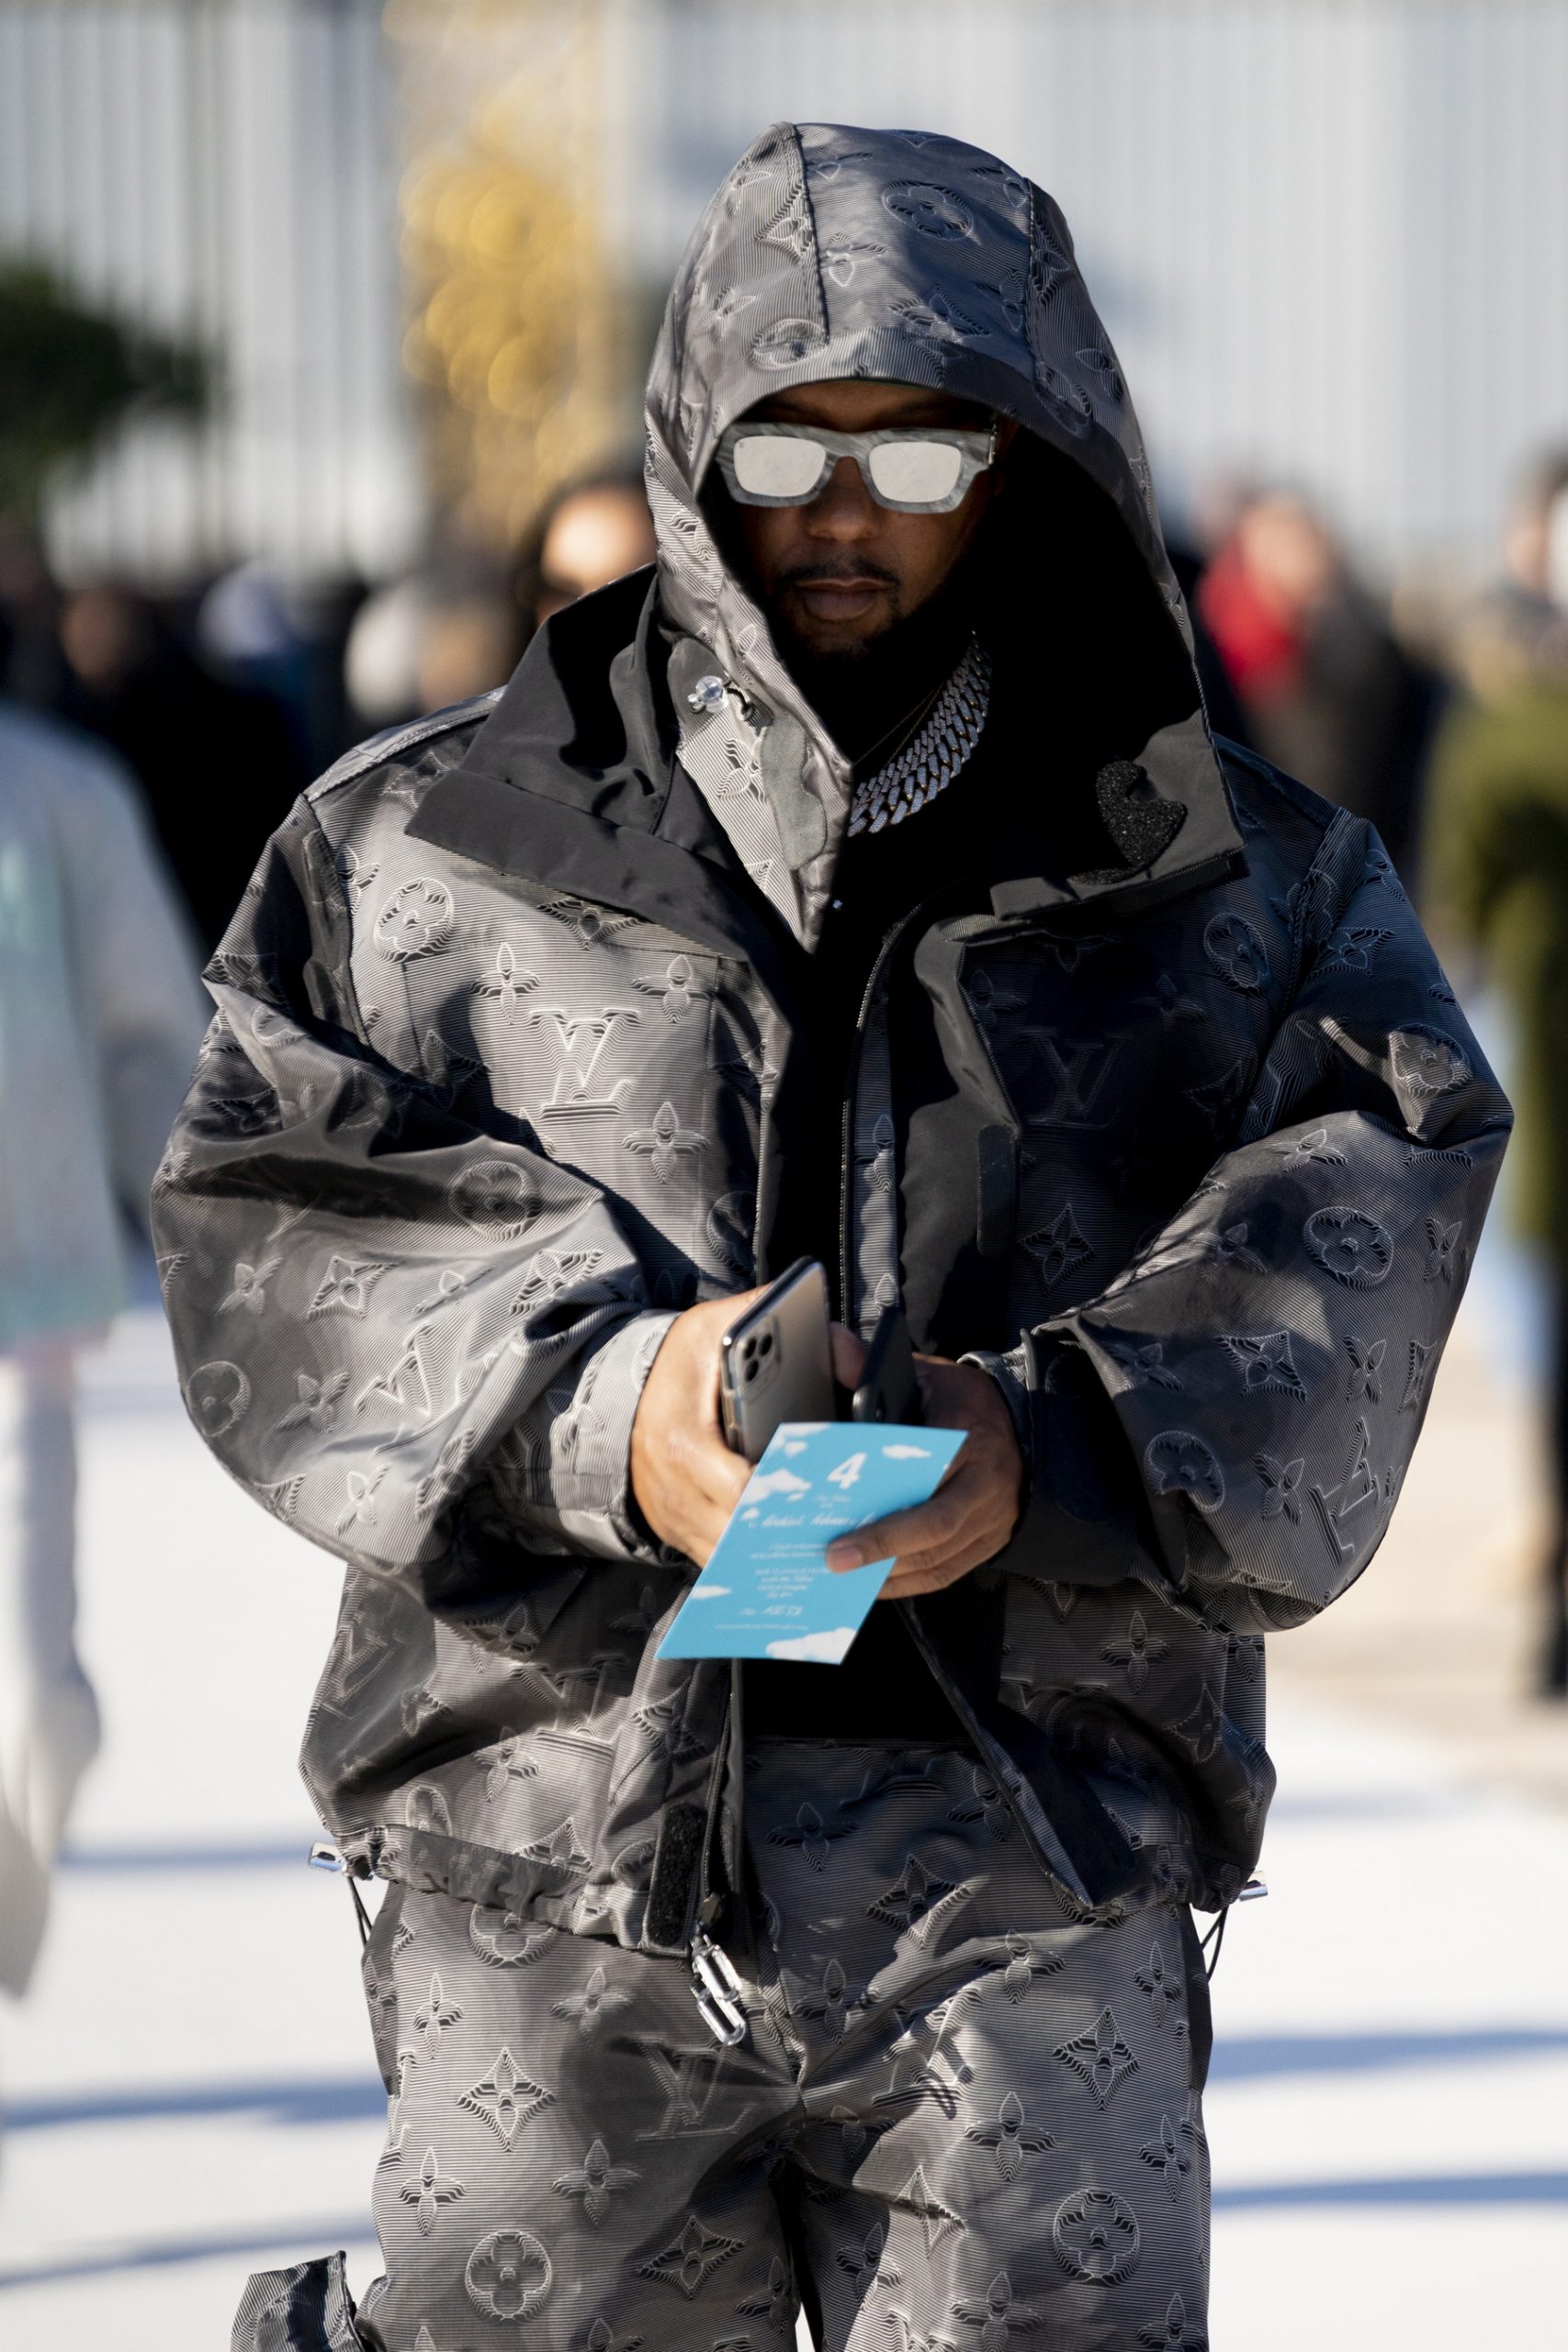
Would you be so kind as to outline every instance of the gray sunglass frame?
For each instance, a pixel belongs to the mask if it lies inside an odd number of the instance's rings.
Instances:
[[[878,504],[892,511],[926,514],[952,512],[962,503],[975,480],[995,462],[997,430],[995,423],[986,431],[943,427],[893,427],[842,434],[807,424],[740,421],[726,428],[715,457],[730,495],[739,504],[781,508],[809,505],[822,493],[834,465],[845,456],[855,459],[869,495]],[[953,490],[937,501],[904,501],[882,495],[872,478],[869,457],[875,447],[913,440],[932,441],[957,447],[962,462]],[[760,493],[742,489],[737,478],[733,447],[739,439],[767,436],[814,442],[823,452],[826,460],[810,490],[794,497]]]

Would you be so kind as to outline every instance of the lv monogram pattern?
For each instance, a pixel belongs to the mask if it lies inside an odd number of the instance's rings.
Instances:
[[[625,1490],[629,1417],[671,1312],[750,1279],[760,1151],[786,1038],[749,969],[645,922],[449,860],[439,892],[408,893],[433,853],[407,837],[388,775],[415,797],[463,739],[462,729],[317,792],[276,842],[211,976],[220,1009],[159,1185],[168,1298],[197,1424],[269,1510],[347,1559],[343,1610],[307,1737],[307,1771],[324,1815],[385,1875],[519,1904],[575,1930],[641,1941],[660,1809],[705,1792],[723,1713],[723,1668],[655,1663],[651,1649],[690,1578],[637,1529]],[[1503,1141],[1501,1102],[1389,869],[1352,820],[1323,820],[1247,770],[1237,797],[1254,820],[1251,876],[1105,935],[953,922],[963,1011],[1016,1120],[1020,1184],[1004,1317],[1023,1341],[982,1356],[1013,1396],[1034,1458],[1032,1516],[1005,1557],[1004,1703],[1091,1769],[1134,1872],[1217,1900],[1252,1866],[1269,1796],[1259,1636],[1321,1608],[1360,1570],[1388,1521]],[[852,1311],[867,1320],[897,1286],[902,1204],[921,1185],[974,1183],[970,1171],[897,1162],[889,1087],[898,1003],[874,1005],[852,1132]],[[376,927],[390,903],[440,907],[444,932],[389,959]],[[1382,932],[1371,971],[1346,971],[1336,941]]]
[[[698,492],[717,434],[770,387],[861,370],[996,400],[1100,481],[1167,601],[1173,595],[1132,409],[1050,198],[980,151],[923,134],[775,126],[740,161],[702,220],[676,283],[649,396],[649,461],[660,552],[651,623],[640,637],[625,585],[563,616],[507,692],[367,746],[314,786],[271,843],[208,977],[218,1011],[155,1189],[161,1262],[188,1410],[219,1457],[268,1510],[346,1564],[341,1614],[306,1736],[305,1772],[323,1817],[362,1867],[507,1919],[651,1951],[679,1944],[685,1905],[652,1902],[665,1827],[706,1803],[727,1713],[728,1667],[653,1657],[692,1570],[652,1541],[627,1495],[628,1436],[646,1373],[676,1310],[749,1284],[764,1266],[770,1204],[799,1176],[786,992],[768,978],[781,930],[713,921],[711,876],[727,841],[802,942],[812,939],[847,808],[847,778],[707,530]],[[1368,829],[1240,754],[1217,759],[1196,712],[1100,779],[1126,873],[1082,876],[1086,896],[985,887],[928,925],[872,995],[847,1130],[848,1320],[917,1292],[1004,1387],[1030,1460],[1026,1520],[975,1591],[1002,1596],[987,1813],[1077,1840],[1100,1921],[1126,1900],[1224,1902],[1254,1864],[1273,1781],[1264,1738],[1262,1640],[1331,1602],[1371,1558],[1396,1498],[1496,1173],[1508,1113],[1390,866]],[[940,1128],[897,1132],[899,1061],[922,991],[938,1000],[952,1089]],[[629,712],[669,756],[624,797],[575,747],[610,739]],[[682,757],[720,830],[711,858],[657,828]],[[560,716],[550,650],[590,641],[604,653],[584,709]],[[660,729],[641,650],[664,628],[684,713]],[[548,791],[512,790],[506,706],[547,775]],[[1092,1819],[1052,1824],[1067,1782],[1096,1796]],[[438,2165],[413,2217],[451,2218]],[[1082,2052],[1095,2086],[1119,2064],[1114,2039]],[[507,807],[501,845],[461,819]],[[421,831],[446,795],[458,830]]]
[[[440,1896],[394,1889],[378,1919],[364,1962],[373,2029],[390,2098],[374,2202],[385,2267],[357,2323],[375,2352],[448,2352],[512,2335],[550,2352],[638,2344],[648,2352],[789,2347],[802,2295],[819,2312],[825,2346],[1007,2346],[1031,2335],[1069,2352],[1115,2345],[1207,2346],[1208,2163],[1201,2108],[1208,1998],[1185,1913],[1154,1903],[1106,1925],[1069,1925],[1016,1840],[974,1800],[984,1771],[963,1748],[863,1748],[762,1741],[748,1758],[748,1843],[758,1871],[756,1966],[746,1973],[749,2041],[727,2052],[705,2036],[678,1969]]]

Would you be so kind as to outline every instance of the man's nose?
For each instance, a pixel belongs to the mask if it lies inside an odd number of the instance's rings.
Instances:
[[[828,480],[807,511],[807,527],[813,536],[842,541],[852,541],[870,536],[879,526],[879,510],[868,491],[857,461],[847,455],[836,462]]]

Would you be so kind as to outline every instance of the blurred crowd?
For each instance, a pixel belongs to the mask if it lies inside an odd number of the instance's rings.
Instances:
[[[639,478],[630,467],[569,486],[549,502],[525,544],[506,560],[444,542],[400,579],[301,584],[254,560],[173,594],[112,576],[60,584],[35,537],[0,523],[0,695],[97,740],[130,771],[201,945],[216,944],[265,839],[299,789],[355,741],[503,684],[538,625],[561,605],[651,560],[654,538]],[[1477,741],[1477,714],[1516,709],[1568,684],[1568,452],[1539,465],[1522,484],[1502,530],[1498,578],[1479,596],[1383,594],[1361,573],[1321,507],[1293,488],[1223,481],[1200,497],[1171,548],[1191,614],[1214,729],[1258,751],[1326,797],[1373,821],[1405,882],[1469,938],[1478,917],[1457,880],[1446,831],[1458,810],[1440,783],[1455,743]]]
[[[630,471],[607,473],[561,491],[541,515],[527,543],[508,561],[442,546],[405,578],[374,586],[356,580],[304,586],[254,560],[175,594],[154,594],[130,580],[104,577],[63,586],[53,578],[36,537],[0,525],[0,695],[96,740],[118,758],[138,784],[156,839],[204,951],[216,946],[265,841],[302,786],[363,737],[493,688],[507,679],[536,626],[561,604],[651,560],[653,537],[639,479]]]
[[[57,581],[34,534],[0,525],[0,1054],[13,1114],[0,1198],[0,1609],[10,1634],[0,1655],[0,1879],[16,1891],[0,1946],[0,1983],[22,1988],[40,1929],[49,1863],[96,1731],[72,1624],[72,1359],[121,1303],[120,1228],[143,1212],[155,1162],[202,1034],[198,967],[218,943],[266,839],[300,787],[358,739],[503,684],[536,628],[558,606],[650,560],[653,536],[639,479],[628,469],[573,484],[550,502],[526,544],[504,562],[446,543],[402,579],[305,588],[253,560],[172,596],[119,578]],[[1173,551],[1187,594],[1213,725],[1374,824],[1461,978],[1484,963],[1511,1002],[1520,1119],[1512,1190],[1517,1226],[1539,1254],[1558,1336],[1548,1413],[1554,1481],[1539,1690],[1568,1696],[1568,462],[1563,453],[1529,473],[1504,522],[1496,579],[1478,596],[1389,597],[1364,577],[1323,509],[1297,489],[1229,483],[1201,500]]]

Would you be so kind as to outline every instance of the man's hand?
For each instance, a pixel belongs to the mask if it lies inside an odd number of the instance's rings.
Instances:
[[[968,1431],[966,1442],[934,1496],[923,1506],[896,1513],[835,1541],[827,1551],[828,1566],[835,1570],[851,1570],[890,1556],[895,1564],[878,1594],[880,1600],[908,1598],[943,1589],[994,1556],[1010,1538],[1023,1504],[1024,1465],[1010,1412],[995,1382],[979,1366],[918,1355],[916,1365],[928,1425]],[[860,1345],[845,1333],[851,1347]]]
[[[1008,1541],[1022,1507],[1023,1466],[1010,1417],[995,1383],[979,1368],[933,1357],[915,1359],[928,1423],[969,1432],[963,1451],[931,1501],[836,1540],[828,1552],[829,1566],[844,1570],[892,1556],[896,1563],[878,1598],[903,1598],[942,1589],[995,1555]],[[702,1566],[705,1563],[744,1489],[753,1466],[728,1447],[723,1434],[718,1405],[719,1342],[724,1330],[762,1292],[760,1288],[687,1309],[671,1325],[648,1376],[631,1432],[630,1472],[635,1498],[652,1533]],[[842,1386],[852,1388],[859,1380],[866,1351],[857,1337],[837,1323],[832,1328],[833,1374]]]
[[[723,1331],[758,1291],[694,1306],[676,1317],[660,1346],[647,1378],[633,1423],[629,1458],[632,1489],[644,1520],[659,1540],[704,1566],[750,1475],[750,1466],[725,1442],[718,1409],[719,1340]]]
[[[654,1359],[633,1424],[630,1450],[631,1484],[637,1505],[653,1534],[704,1566],[754,1467],[728,1446],[724,1437],[718,1402],[721,1334],[766,1287],[761,1287],[690,1308],[676,1317]],[[841,1383],[856,1374],[864,1353],[852,1333],[833,1326],[834,1374]]]

